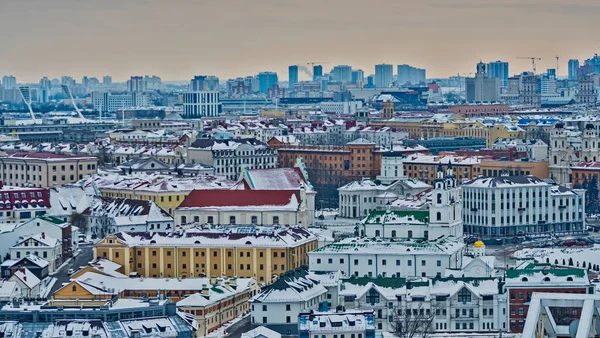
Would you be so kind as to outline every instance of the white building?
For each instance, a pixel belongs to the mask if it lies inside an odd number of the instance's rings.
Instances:
[[[253,325],[261,325],[274,330],[284,335],[297,334],[298,315],[303,312],[311,310],[316,310],[323,306],[328,307],[330,302],[332,306],[337,306],[337,302],[339,286],[339,274],[335,273],[329,274],[321,274],[309,273],[303,272],[293,272],[283,275],[276,281],[250,300],[251,304],[251,320]]]
[[[62,245],[60,239],[47,236],[45,232],[42,232],[35,235],[26,237],[19,241],[14,245],[10,247],[10,258],[18,260],[32,254],[47,260],[49,264],[48,271],[50,273],[54,272],[63,261],[62,252]]]
[[[306,195],[306,189],[295,190],[219,190],[193,190],[176,209],[174,215],[177,225],[193,224],[234,225],[299,225],[307,227],[314,216],[310,215]]]
[[[191,118],[215,117],[220,115],[222,107],[219,98],[219,91],[192,91],[190,92],[185,92],[183,96],[184,118]]]
[[[461,239],[452,237],[435,240],[425,241],[412,239],[394,240],[386,239],[350,238],[331,244],[312,252],[308,253],[310,270],[321,272],[341,271],[344,276],[375,277],[412,277],[417,276],[428,277],[443,276],[446,269],[461,269],[464,246]]]
[[[501,279],[479,278],[449,278],[421,279],[411,280],[403,278],[377,278],[373,279],[357,278],[351,278],[343,281],[339,297],[339,304],[348,309],[373,310],[376,329],[393,332],[396,322],[406,323],[405,318],[409,316],[420,318],[424,321],[432,320],[432,330],[440,332],[497,332],[502,329],[506,330],[507,310],[506,296],[503,291]]]
[[[321,311],[312,311],[299,314],[298,325],[299,337],[348,337],[371,338],[375,337],[375,331],[374,312],[372,309],[363,311],[353,310],[346,310],[339,308],[334,311],[323,312]]]
[[[321,102],[320,106],[322,112],[327,113],[335,113],[336,115],[349,114],[356,114],[357,110],[363,107],[363,101],[352,101],[340,102],[324,101],[326,102]]]
[[[94,105],[94,110],[101,112],[116,112],[127,108],[136,107],[143,107],[148,106],[148,97],[144,94],[139,92],[135,92],[120,94],[115,94],[108,92],[100,92],[94,91],[91,96],[93,107]]]
[[[18,285],[16,289],[19,290],[18,297],[39,297],[40,295],[41,282],[39,278],[29,270],[21,267],[8,279],[8,282],[13,282]]]
[[[374,210],[385,210],[390,203],[399,198],[405,198],[416,195],[430,188],[431,186],[415,179],[409,179],[404,174],[402,157],[398,156],[388,156],[384,153],[382,158],[381,171],[382,175],[378,176],[376,180],[365,178],[359,181],[354,181],[338,188],[339,196],[339,216],[344,217],[353,218],[364,217]]]
[[[571,167],[576,166],[579,162],[596,161],[600,160],[600,147],[598,139],[598,134],[593,124],[590,123],[586,124],[585,129],[580,138],[572,134],[579,134],[565,129],[563,123],[558,122],[550,134],[550,158],[549,169],[550,177],[560,184],[564,184],[571,183]]]
[[[509,139],[501,138],[496,140],[492,146],[493,149],[506,149],[515,148],[519,152],[526,152],[529,160],[534,161],[548,161],[549,157],[548,146],[545,142],[540,139]]]
[[[211,166],[216,168],[216,174],[234,180],[239,179],[242,168],[255,169],[260,169],[275,168],[277,165],[277,151],[265,144],[255,139],[230,139],[226,140],[204,139],[198,139],[188,148],[186,161],[189,163],[198,163]]]
[[[585,230],[585,190],[572,190],[564,186],[549,183],[533,176],[500,176],[498,177],[483,177],[468,182],[462,185],[464,231],[469,234],[490,237],[510,237],[518,235],[552,233],[579,232]]]

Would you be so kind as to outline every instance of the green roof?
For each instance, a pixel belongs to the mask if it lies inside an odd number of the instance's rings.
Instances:
[[[517,278],[521,276],[533,276],[534,274],[546,271],[548,275],[551,275],[559,277],[572,276],[584,278],[585,276],[585,270],[581,269],[547,269],[545,270],[508,270],[504,273],[506,273],[506,278]]]
[[[42,215],[37,217],[40,219],[42,219],[55,224],[60,225],[67,223],[65,222],[61,219],[51,216],[47,215]]]
[[[429,223],[429,211],[419,210],[384,210],[386,211],[378,210],[374,210],[369,213],[369,215],[363,220],[363,224],[380,224],[384,222],[389,222],[394,220],[394,218],[398,218],[411,217],[415,220],[425,223]]]

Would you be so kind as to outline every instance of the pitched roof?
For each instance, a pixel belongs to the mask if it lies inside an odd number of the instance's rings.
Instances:
[[[247,171],[247,182],[251,189],[256,190],[298,190],[302,184],[307,189],[310,187],[307,183],[300,169],[295,167],[293,168],[284,168],[262,169],[253,169]]]
[[[23,267],[23,271],[19,270],[17,270],[9,280],[11,280],[14,278],[19,280],[24,284],[30,289],[32,289],[38,285],[40,284],[40,279],[32,273],[29,269]]]
[[[298,192],[286,190],[194,190],[188,195],[177,209],[186,208],[231,207],[241,207],[258,206],[263,207],[267,206],[290,207],[297,206],[299,199]]]

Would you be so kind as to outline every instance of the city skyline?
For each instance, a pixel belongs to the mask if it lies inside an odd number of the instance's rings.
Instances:
[[[430,0],[414,3],[380,0],[378,6],[371,3],[348,4],[339,0],[320,2],[311,0],[300,3],[284,3],[274,0],[246,2],[240,0],[202,2],[182,1],[166,2],[150,0],[74,2],[69,0],[8,1],[0,14],[0,29],[6,33],[0,38],[3,47],[0,51],[0,75],[14,74],[20,83],[38,82],[44,75],[53,79],[67,74],[79,80],[84,75],[98,77],[111,74],[116,81],[124,81],[132,75],[156,74],[166,81],[185,81],[197,74],[214,74],[223,79],[239,77],[266,71],[275,71],[283,79],[287,78],[287,66],[325,60],[324,68],[329,71],[334,65],[346,64],[365,71],[365,75],[375,74],[375,64],[407,64],[426,69],[429,78],[446,77],[474,70],[474,65],[480,60],[487,62],[498,60],[510,62],[512,74],[531,69],[531,62],[516,58],[520,56],[537,56],[543,58],[536,64],[539,73],[556,66],[555,55],[561,56],[559,74],[566,76],[568,59],[587,59],[598,51],[598,46],[591,46],[598,23],[593,18],[600,13],[600,4],[589,0],[578,0],[567,3],[557,0],[528,0],[516,2],[453,0],[448,1]],[[420,34],[397,34],[415,26]],[[385,22],[386,26],[373,24],[374,18],[376,22]],[[307,75],[301,74],[299,80],[305,80]],[[377,16],[364,17],[367,12]],[[338,17],[332,17],[330,13],[339,13]]]

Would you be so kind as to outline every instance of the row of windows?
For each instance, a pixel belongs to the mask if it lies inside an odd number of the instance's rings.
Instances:
[[[231,225],[235,225],[236,223],[236,216],[230,216],[229,219],[229,224]],[[273,216],[272,219],[272,224],[278,225],[280,220],[278,216]],[[258,224],[258,217],[256,216],[251,216],[251,224]],[[207,219],[207,223],[210,224],[215,224],[214,221],[214,216],[208,216]],[[181,224],[187,224],[187,216],[181,216]],[[193,221],[195,223],[199,223],[200,221],[200,217],[198,216],[194,216]]]
[[[285,252],[273,252],[273,257],[276,258],[280,257],[281,258],[286,258]],[[205,251],[196,251],[195,254],[196,257],[205,257]],[[166,250],[166,256],[172,256],[172,250]],[[152,249],[151,256],[157,256],[157,251]],[[188,256],[186,250],[181,252],[182,257]],[[213,250],[213,257],[218,257],[218,252]],[[251,251],[246,251],[246,257],[251,257]],[[142,256],[142,250],[138,250],[137,253],[138,256]],[[227,254],[228,257],[232,257],[232,251],[228,251]],[[259,252],[259,256],[260,258],[264,257],[264,252]],[[115,258],[119,258],[119,252],[115,252]],[[240,257],[244,257],[244,251],[240,252]]]
[[[398,259],[394,262],[396,266],[400,266],[402,261]],[[421,266],[427,266],[427,261],[425,260],[421,260]],[[360,265],[359,264],[359,260],[355,258],[353,264],[356,266]],[[386,259],[382,259],[381,264],[383,266],[387,265],[387,261]],[[412,266],[412,260],[408,258],[407,262],[407,266]],[[345,264],[345,259],[341,258],[339,260],[339,264]],[[327,261],[328,264],[334,264],[332,258],[329,258]],[[368,259],[367,264],[369,265],[373,265],[373,261],[372,259]],[[441,260],[437,260],[436,262],[436,266],[441,267]],[[321,258],[317,258],[316,262],[318,263],[316,264],[321,264]]]
[[[251,264],[240,264],[239,267],[240,270],[244,270],[244,265],[246,268],[246,270],[251,270]],[[196,269],[202,268],[204,273],[205,265],[203,262],[202,264],[196,263],[195,266]],[[188,265],[184,262],[181,266],[182,270],[186,270]],[[172,263],[167,263],[166,269],[172,269]],[[281,271],[285,271],[285,264],[279,265]],[[139,269],[143,269],[143,264],[138,262],[137,267]],[[274,264],[273,266],[273,270],[278,272],[278,265]],[[152,269],[157,269],[157,263],[152,263]],[[227,264],[227,270],[232,270],[232,264]],[[259,264],[259,270],[264,270],[264,264]],[[213,267],[214,269],[218,269],[218,264],[214,264]],[[16,257],[19,258],[21,257]]]

